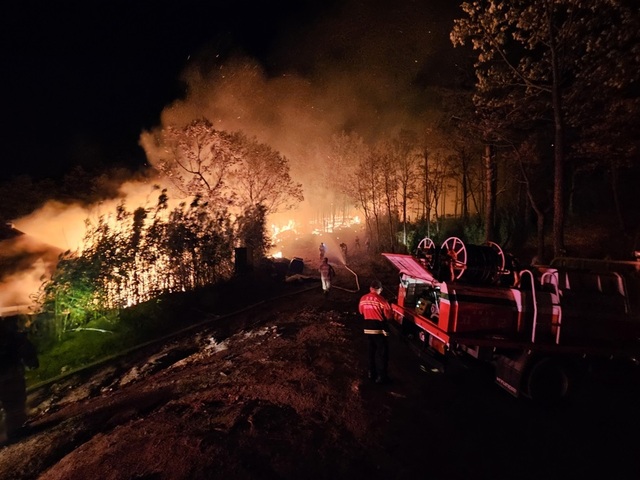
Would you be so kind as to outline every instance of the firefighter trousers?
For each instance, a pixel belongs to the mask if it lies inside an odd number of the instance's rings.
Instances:
[[[387,336],[382,334],[367,334],[368,342],[369,375],[372,379],[381,380],[388,380],[388,367],[389,349]]]
[[[4,412],[4,429],[7,437],[10,438],[23,426],[27,419],[26,408],[26,384],[24,376],[24,371],[20,368],[9,368],[0,370],[0,407]]]

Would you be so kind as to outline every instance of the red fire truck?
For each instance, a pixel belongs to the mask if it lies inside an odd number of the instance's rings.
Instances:
[[[394,319],[402,332],[417,340],[422,351],[444,371],[453,359],[485,362],[493,368],[496,383],[516,397],[522,396],[539,402],[551,402],[567,398],[594,362],[616,358],[635,363],[640,359],[640,261],[605,261],[569,258],[556,259],[549,265],[535,265],[523,268],[497,244],[471,245],[451,236],[438,248],[429,238],[422,239],[414,255],[382,253],[401,272],[397,300],[393,305]]]

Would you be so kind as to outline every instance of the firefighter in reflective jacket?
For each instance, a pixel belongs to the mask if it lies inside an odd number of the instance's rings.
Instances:
[[[374,280],[371,284],[369,293],[362,296],[359,303],[359,313],[363,315],[364,319],[364,332],[368,342],[368,355],[369,367],[368,378],[378,383],[386,383],[390,380],[387,373],[389,352],[387,337],[389,333],[387,321],[391,319],[392,315],[392,310],[390,304],[385,298],[381,296],[382,286],[378,280]]]
[[[335,271],[332,265],[328,264],[328,258],[325,256],[319,268],[321,279],[323,294],[328,295],[331,285],[332,281],[335,276]]]
[[[26,384],[24,374],[25,368],[38,368],[39,364],[36,348],[28,339],[25,333],[19,330],[16,317],[0,318],[0,409],[4,411],[4,433],[9,441],[18,434],[27,420],[26,405]],[[0,437],[3,432],[0,423]]]

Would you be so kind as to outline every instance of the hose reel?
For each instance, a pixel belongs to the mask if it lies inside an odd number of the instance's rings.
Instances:
[[[423,238],[418,245],[416,255],[435,276],[441,281],[453,281],[462,280],[472,283],[494,283],[504,271],[505,265],[505,256],[500,246],[492,241],[484,245],[465,244],[459,237],[448,237],[438,249],[430,238]]]

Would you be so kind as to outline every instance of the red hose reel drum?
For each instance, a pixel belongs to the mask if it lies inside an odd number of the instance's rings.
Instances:
[[[505,265],[505,259],[503,251],[497,244],[490,242],[486,245],[465,244],[459,237],[450,237],[443,242],[441,249],[441,253],[442,261],[449,266],[449,274],[450,280],[463,280],[467,282],[484,284],[493,283],[497,280]]]
[[[442,244],[439,250],[430,238],[423,238],[418,245],[416,255],[435,275],[440,281],[455,281],[459,280],[474,283],[486,284],[496,282],[505,267],[505,256],[500,246],[493,242],[489,242],[485,245],[465,244],[459,237],[449,237]]]

